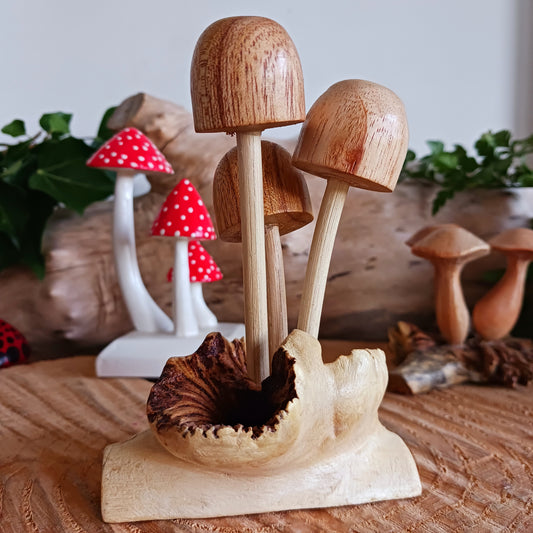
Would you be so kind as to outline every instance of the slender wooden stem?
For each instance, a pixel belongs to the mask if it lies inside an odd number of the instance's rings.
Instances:
[[[529,260],[509,254],[507,258],[507,267],[504,275],[495,286],[476,303],[473,312],[473,318],[474,328],[484,339],[491,340],[501,339],[511,332],[519,317],[523,301],[527,271]]]
[[[266,225],[265,232],[266,264],[268,296],[268,327],[269,351],[270,359],[275,352],[288,335],[287,314],[287,307],[283,258],[279,229],[277,225]]]
[[[307,267],[297,328],[302,330],[317,338],[319,330],[322,309],[328,273],[333,247],[342,211],[349,187],[347,183],[333,179],[329,179],[319,212],[311,246]]]
[[[237,133],[238,169],[240,194],[241,224],[243,251],[244,310],[246,333],[246,352],[248,372],[251,378],[258,382],[269,376],[268,328],[264,221],[262,164],[260,132],[248,132],[246,133]]]
[[[436,316],[437,324],[442,335],[450,345],[455,345],[463,344],[468,334],[470,323],[470,315],[464,299],[460,278],[463,264],[445,260],[434,261],[435,269],[435,298]]]
[[[177,238],[175,248],[175,258],[173,282],[173,300],[174,320],[175,328],[174,332],[176,336],[183,337],[192,336],[198,334],[199,330],[193,307],[189,277],[188,250],[188,241],[184,238]]]

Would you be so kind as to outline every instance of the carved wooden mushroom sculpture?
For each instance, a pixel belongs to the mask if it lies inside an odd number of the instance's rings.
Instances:
[[[207,305],[203,296],[202,284],[213,282],[220,280],[223,276],[218,266],[199,241],[190,241],[188,246],[189,266],[189,271],[191,287],[191,295],[194,312],[200,328],[214,328],[218,323],[217,318]],[[173,278],[173,269],[170,268],[167,275],[169,283]]]
[[[144,332],[172,331],[172,321],[155,302],[148,292],[142,280],[137,260],[135,241],[133,198],[133,177],[140,172],[173,174],[173,169],[163,155],[145,135],[135,128],[128,127],[116,134],[94,153],[87,162],[87,166],[116,171],[113,222],[113,249],[117,276],[122,295],[130,317],[136,330]]]
[[[189,180],[183,179],[176,186],[168,196],[154,222],[152,228],[152,235],[159,237],[173,237],[175,241],[175,258],[173,282],[173,301],[175,334],[182,337],[191,336],[198,334],[198,324],[194,313],[189,279],[188,240],[193,239],[211,240],[216,238],[209,214],[199,194]]]
[[[297,326],[317,338],[329,266],[336,233],[348,190],[350,186],[382,192],[390,192],[394,189],[407,152],[408,130],[403,104],[393,92],[377,84],[361,80],[345,80],[332,85],[312,106],[303,125],[293,157],[293,164],[299,168],[328,180],[311,246]]]
[[[515,228],[503,232],[490,240],[489,243],[492,249],[505,255],[507,260],[507,267],[504,275],[490,291],[476,303],[473,312],[473,322],[475,330],[486,340],[495,340],[500,339],[508,335],[518,320],[523,301],[526,276],[529,263],[533,260],[533,230],[526,228]]]
[[[465,264],[487,254],[489,250],[489,245],[462,227],[451,225],[440,227],[414,243],[411,249],[412,253],[428,260],[432,263],[435,269],[435,300],[437,324],[442,335],[449,344],[456,345],[464,343],[468,333],[470,322],[469,312],[464,299],[460,278],[461,272]]]
[[[296,230],[311,222],[313,218],[310,198],[303,173],[292,166],[290,153],[277,144],[269,141],[261,141],[264,200],[264,215],[266,250],[266,262],[268,299],[269,352],[272,356],[288,333],[284,268],[280,236]],[[242,242],[237,148],[235,148],[226,153],[216,169],[213,184],[213,199],[218,236],[223,240],[230,242]]]
[[[267,18],[246,16],[221,19],[207,28],[199,38],[194,52],[191,69],[191,90],[194,124],[197,132],[223,132],[236,133],[239,165],[243,253],[244,309],[246,332],[246,349],[249,372],[258,383],[269,374],[266,274],[263,211],[263,189],[260,136],[263,129],[302,122],[305,117],[303,78],[298,54],[288,34],[279,24]]]

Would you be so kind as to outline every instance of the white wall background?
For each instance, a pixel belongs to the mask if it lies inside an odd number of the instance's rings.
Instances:
[[[190,109],[189,82],[189,65],[196,39],[208,24],[221,17],[243,14],[261,15],[275,19],[287,29],[299,51],[304,71],[308,107],[331,84],[343,78],[363,78],[383,84],[394,90],[405,101],[411,130],[411,147],[424,151],[424,140],[434,138],[470,145],[474,138],[487,129],[511,128],[520,136],[533,132],[533,42],[531,38],[533,23],[533,0],[271,0],[262,2],[247,0],[88,0],[0,0],[0,47],[2,60],[0,70],[0,126],[16,118],[25,119],[31,132],[41,113],[59,110],[74,113],[73,130],[77,135],[93,135],[105,108],[118,103],[131,94],[142,91],[180,103]],[[295,126],[268,133],[279,138],[297,136]]]

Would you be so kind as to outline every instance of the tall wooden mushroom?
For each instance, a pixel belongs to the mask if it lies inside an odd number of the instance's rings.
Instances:
[[[194,124],[197,132],[219,132],[236,133],[239,167],[243,252],[244,308],[246,332],[246,347],[248,371],[257,383],[269,374],[266,276],[263,209],[263,190],[260,136],[263,129],[302,122],[305,117],[305,108],[302,71],[297,51],[287,32],[277,22],[261,17],[245,16],[221,19],[208,27],[199,38],[193,56],[191,68],[191,90]]]
[[[135,239],[133,199],[133,177],[140,172],[173,174],[173,169],[155,145],[139,130],[129,127],[116,134],[95,152],[87,162],[87,166],[116,171],[113,220],[113,251],[118,281],[125,304],[135,329],[142,332],[172,331],[172,321],[155,302],[148,292],[142,280],[137,260]]]
[[[464,298],[460,280],[460,275],[465,264],[485,255],[490,251],[488,244],[463,228],[453,225],[446,225],[431,232],[421,239],[417,240],[411,248],[413,254],[426,259],[432,263],[435,269],[435,303],[437,324],[442,335],[447,342],[452,345],[458,345],[463,344],[468,334],[470,323],[470,316]]]
[[[268,297],[269,355],[273,355],[288,334],[285,283],[282,249],[280,236],[296,230],[311,222],[313,218],[309,194],[303,173],[292,166],[289,152],[277,144],[269,141],[261,141],[264,200],[264,215],[266,250],[266,262]],[[237,149],[235,148],[226,153],[216,169],[213,184],[213,199],[218,236],[223,240],[230,242],[241,242],[242,237],[241,226]]]
[[[509,334],[518,320],[523,301],[526,276],[529,263],[533,260],[533,230],[526,228],[515,228],[503,232],[490,240],[489,243],[492,249],[505,255],[507,260],[507,267],[504,275],[496,285],[484,296],[477,302],[474,308],[472,317],[475,330],[486,340],[498,340]]]
[[[298,168],[329,180],[320,209],[309,255],[297,328],[317,337],[318,333],[328,271],[336,233],[348,190],[350,186],[382,192],[390,192],[394,189],[407,152],[408,130],[403,104],[393,92],[378,84],[361,80],[344,80],[333,85],[313,104],[303,125],[293,157],[293,164]]]
[[[152,235],[160,237],[171,237],[175,239],[175,257],[173,283],[173,289],[174,331],[176,336],[185,337],[197,335],[199,330],[193,306],[190,284],[188,245],[190,239],[212,240],[216,238],[210,217],[200,196],[189,180],[183,179],[173,189],[163,204],[152,226]]]

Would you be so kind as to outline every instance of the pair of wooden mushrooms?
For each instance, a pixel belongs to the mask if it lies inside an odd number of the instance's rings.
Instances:
[[[507,261],[507,267],[504,275],[494,287],[476,303],[472,315],[472,320],[475,331],[485,340],[498,340],[508,335],[518,320],[523,300],[525,283],[528,265],[533,259],[533,230],[525,228],[516,228],[507,230],[493,238],[487,243],[463,228],[454,224],[442,224],[423,228],[412,236],[407,242],[413,254],[431,261],[435,269],[435,303],[437,324],[444,339],[451,345],[459,345],[465,343],[470,327],[470,315],[464,299],[460,279],[463,267],[468,263],[489,253],[490,249],[505,254]]]

